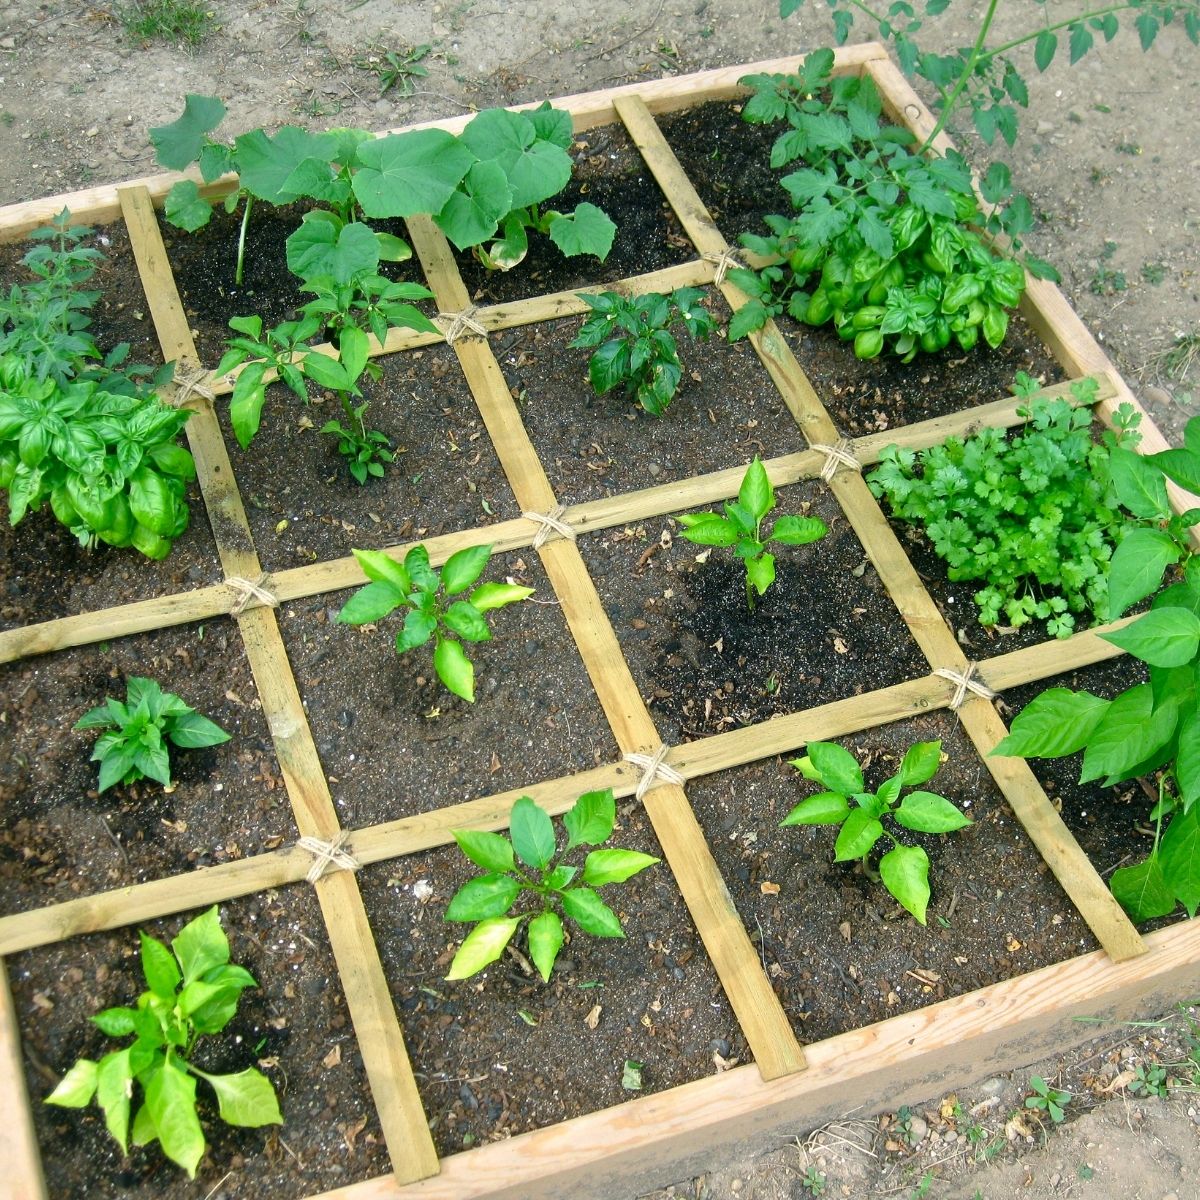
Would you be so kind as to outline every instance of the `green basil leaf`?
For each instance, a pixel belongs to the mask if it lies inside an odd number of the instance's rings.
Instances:
[[[513,871],[515,867],[512,845],[507,838],[494,832],[465,830],[452,830],[452,834],[463,853],[473,862],[490,872],[502,872]]]
[[[1164,881],[1172,893],[1184,906],[1190,916],[1194,916],[1200,904],[1200,806],[1194,805],[1188,812],[1176,813],[1163,836],[1159,852]]]
[[[453,693],[470,702],[474,702],[474,669],[461,644],[453,639],[439,638],[436,645],[433,658],[435,670],[444,685]]]
[[[491,544],[466,548],[451,555],[444,565],[441,574],[442,583],[447,595],[455,595],[465,590],[477,580],[487,566],[492,548]]]
[[[1115,870],[1110,877],[1110,888],[1113,895],[1133,921],[1138,923],[1170,914],[1175,909],[1177,902],[1173,891],[1167,884],[1158,854],[1151,854],[1142,862],[1131,867],[1125,867]]]
[[[1183,666],[1196,658],[1200,643],[1200,618],[1185,609],[1172,607],[1153,610],[1122,629],[1102,635],[1103,639],[1126,650],[1140,660],[1152,666],[1167,668]]]
[[[338,622],[355,625],[379,622],[405,602],[405,596],[393,583],[386,581],[374,581],[361,588],[345,603],[335,617]]]
[[[861,769],[853,755],[835,743],[813,742],[806,746],[806,756],[820,782],[832,790],[847,795],[864,791],[864,782]]]
[[[992,750],[990,754],[1029,757],[1057,758],[1078,752],[1086,746],[1094,730],[1109,707],[1110,702],[1084,691],[1076,692],[1063,688],[1053,688],[1042,693],[1027,705],[1012,723],[1011,732]]]
[[[835,844],[835,861],[839,862],[862,858],[868,853],[883,833],[883,827],[879,820],[864,809],[858,808],[851,811],[843,824]]]
[[[931,779],[939,769],[941,760],[941,740],[927,742],[916,743],[907,750],[900,768],[899,776],[903,785],[909,787],[924,783]]]

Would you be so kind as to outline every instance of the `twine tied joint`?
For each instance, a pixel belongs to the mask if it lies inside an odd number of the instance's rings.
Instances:
[[[255,582],[241,577],[230,577],[224,582],[239,593],[239,597],[229,611],[231,615],[238,616],[252,607],[267,606],[273,608],[278,607],[278,598],[267,589],[266,584],[270,577],[268,573],[262,573]],[[251,600],[259,602],[252,605]]]
[[[534,550],[540,550],[545,544],[552,533],[556,532],[571,541],[575,541],[577,536],[574,528],[563,519],[566,510],[563,505],[557,504],[546,514],[530,511],[522,511],[523,517],[539,524],[540,528],[534,538],[532,545]]]
[[[362,865],[355,857],[343,848],[349,836],[349,831],[343,830],[331,841],[327,842],[315,837],[305,836],[298,839],[296,846],[314,855],[314,860],[306,876],[306,881],[313,885],[329,870],[359,870]]]
[[[489,330],[474,318],[479,309],[475,304],[470,304],[459,313],[438,312],[436,319],[444,325],[443,331],[446,343],[452,345],[460,337],[468,333],[476,334],[486,340]]]
[[[654,754],[630,753],[624,755],[624,760],[643,769],[643,773],[636,790],[635,797],[638,801],[642,801],[649,790],[658,783],[669,783],[681,785],[686,781],[683,775],[664,761],[669,749],[665,744],[661,744]]]
[[[715,284],[719,286],[724,283],[728,270],[744,268],[744,264],[732,249],[727,247],[719,254],[708,252],[703,254],[703,259],[716,265],[714,280]]]
[[[208,384],[211,374],[199,365],[186,365],[181,372],[178,368],[172,381],[176,389],[172,402],[175,407],[182,407],[188,399],[193,394],[211,402],[216,401],[215,393]]]
[[[827,483],[831,481],[839,466],[844,465],[861,472],[862,466],[850,449],[851,443],[847,438],[839,438],[834,445],[812,443],[809,448],[825,455],[825,462],[820,473],[821,480]]]
[[[964,672],[960,673],[948,668],[940,668],[934,671],[935,675],[955,683],[956,689],[949,703],[950,709],[957,712],[969,694],[985,699],[995,699],[999,693],[989,688],[973,677],[978,667],[975,661],[968,661]]]

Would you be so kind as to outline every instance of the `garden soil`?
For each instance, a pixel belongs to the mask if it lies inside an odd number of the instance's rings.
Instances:
[[[669,74],[756,60],[828,43],[831,35],[824,6],[810,5],[783,25],[771,0],[701,0],[678,5],[599,0],[585,8],[541,0],[517,6],[479,0],[462,3],[410,4],[337,0],[262,0],[241,4],[212,0],[217,30],[199,49],[129,41],[114,16],[116,5],[10,0],[0,12],[0,202],[12,202],[156,171],[145,129],[176,117],[184,92],[219,93],[229,106],[228,131],[290,123],[317,129],[339,124],[383,128],[499,104],[539,99]],[[1199,1109],[1185,1096],[1164,1100],[1138,1093],[1138,1066],[1186,1059],[1190,1026],[1186,1009],[1147,1029],[1108,1029],[1083,1049],[1009,1077],[991,1078],[952,1097],[936,1096],[902,1114],[849,1113],[840,1125],[816,1132],[797,1129],[794,1144],[747,1145],[729,1153],[714,1171],[652,1195],[721,1199],[732,1196],[776,1200],[815,1194],[803,1181],[821,1176],[828,1196],[865,1197],[893,1195],[995,1200],[1019,1194],[1040,1200],[1063,1195],[1174,1200],[1196,1194],[1200,1177]],[[1059,265],[1068,297],[1108,349],[1164,431],[1175,439],[1194,410],[1197,377],[1176,377],[1163,355],[1176,344],[1176,335],[1200,332],[1200,290],[1195,242],[1200,210],[1195,180],[1200,163],[1200,136],[1190,90],[1200,54],[1173,28],[1144,56],[1129,32],[1070,71],[1064,62],[1031,81],[1031,103],[1017,148],[1007,155],[1019,185],[1031,193],[1040,224],[1028,240],[1034,250]],[[286,906],[308,902],[288,892],[280,899],[240,903],[257,905],[258,943],[237,947],[262,979],[277,977],[281,995],[265,994],[258,1009],[247,1010],[245,1038],[268,1039],[260,1053],[279,1054],[297,1090],[311,1086],[310,1112],[336,1134],[336,1144],[312,1146],[312,1163],[343,1159],[347,1144],[357,1172],[383,1168],[377,1147],[364,1142],[353,1096],[363,1094],[358,1086],[342,1097],[328,1085],[329,1068],[291,1060],[285,1021],[298,989],[327,997],[326,1010],[317,1012],[319,1027],[300,1034],[332,1062],[347,1030],[337,989],[328,989],[329,968],[323,943],[305,940],[315,918]],[[199,648],[164,634],[152,652],[178,676],[183,691],[195,658],[212,657],[214,680],[203,686],[213,693],[186,697],[240,733],[251,762],[228,761],[224,746],[197,753],[206,759],[187,770],[236,771],[250,785],[245,802],[265,847],[286,823],[249,679],[242,681],[218,641]],[[50,820],[67,827],[107,824],[113,832],[101,844],[113,847],[85,865],[92,872],[86,890],[162,870],[161,863],[189,862],[189,775],[182,771],[179,791],[160,801],[159,826],[139,844],[125,841],[121,805],[104,806],[92,795],[78,812],[53,812],[54,793],[47,793],[46,811],[5,816],[6,838],[20,820],[31,838]],[[332,481],[328,495],[312,499],[270,493],[277,480],[244,488],[260,551],[285,566],[337,552],[378,524],[369,508],[348,518],[338,508],[349,497]],[[820,837],[822,830],[791,830],[793,842],[772,843],[780,862],[762,860],[752,819],[728,811],[726,781],[719,776],[696,791],[703,819],[725,834],[723,865],[748,921],[751,907],[767,916],[760,936],[784,973],[790,971],[786,928],[771,924],[773,895],[761,885],[801,875],[791,864],[803,837]],[[580,483],[578,499],[631,486],[614,475],[622,441],[643,429],[615,404],[590,398],[588,417],[599,420],[596,450],[583,437],[568,415],[527,410],[531,431],[563,446],[554,468]],[[708,686],[716,705],[700,717],[712,724],[752,703],[769,705],[776,688],[767,665],[760,696],[718,698],[724,686],[695,648],[669,644],[669,638],[651,658],[662,676],[646,683],[663,726],[678,720],[684,737],[696,711],[670,711],[674,696]],[[421,400],[431,410],[421,425],[463,448],[463,455],[429,467],[463,482],[464,502],[481,522],[490,508],[499,519],[511,514],[512,499],[485,450],[472,462],[473,421],[449,395],[439,411],[436,389]],[[779,981],[782,995],[803,1022],[815,992],[829,990],[836,1004],[859,1008],[860,994],[871,988],[867,1012],[886,1016],[890,994],[936,986],[918,972],[933,969],[913,947],[917,979],[904,974],[912,965],[891,963],[825,987],[824,981],[789,977]],[[621,637],[658,638],[652,592],[666,576],[672,552],[657,524],[621,543],[615,534],[584,540],[583,549],[596,557],[651,553],[640,566],[641,613],[611,614]],[[0,600],[5,625],[87,608],[141,584],[122,577],[123,567],[102,561],[70,596],[46,587],[37,597],[10,589]],[[61,761],[37,759],[40,740],[66,709],[68,701],[36,678],[37,666],[19,664],[8,670],[3,687],[30,740],[26,768],[48,776],[68,769]],[[700,1000],[681,1000],[681,1009],[663,1018],[665,1058],[686,1057],[692,1070],[712,1070],[714,1055],[726,1062],[741,1053],[720,1013],[702,1031],[681,1014]],[[663,912],[653,968],[644,981],[650,995],[660,977],[674,989],[683,970],[691,996],[706,998],[712,985],[689,954],[687,923]],[[868,374],[830,383],[833,415],[851,435],[888,426],[896,420]],[[514,389],[536,395],[543,373],[565,370],[552,326],[508,345],[501,360]],[[444,1149],[460,1144],[505,1116],[505,1096],[476,1095],[468,1082],[445,1106],[440,1138]],[[683,345],[685,368],[695,373],[677,403],[712,409],[712,422],[723,434],[712,445],[728,447],[720,408],[703,390],[737,363],[710,366],[718,356],[736,356],[737,348]],[[47,985],[22,990],[42,997],[21,1019],[42,1030],[62,1029],[41,1007],[56,987],[64,997],[78,994],[80,1015],[91,998],[92,980],[73,982],[49,952],[30,957],[28,969]],[[415,80],[412,94],[380,93],[375,67],[384,51],[428,44],[427,76]],[[211,539],[198,527],[183,555],[155,569],[173,573],[153,584],[175,590],[211,582],[215,571]],[[70,653],[81,688],[71,711],[96,701],[126,651],[116,646]],[[300,605],[284,626],[293,658],[320,653],[319,637],[329,637],[326,606]],[[1061,1129],[1022,1104],[1034,1071],[1075,1094]],[[936,50],[970,43],[979,5],[956,6],[930,25],[926,45]],[[594,159],[593,200],[610,174],[626,175],[625,149],[619,137],[596,134],[588,147]],[[659,214],[638,237],[669,263],[691,253],[660,204]],[[377,921],[379,907],[413,893],[408,881],[374,868],[363,879]],[[413,992],[410,1016],[430,1032],[454,1026],[457,1017],[440,998]],[[39,885],[57,898],[73,887],[72,861],[83,862],[82,849],[67,843],[65,862],[51,856]],[[124,309],[108,315],[134,343],[149,321],[135,292]],[[862,915],[879,893],[853,874],[831,881]],[[526,1008],[534,1022],[543,1019],[537,1004],[579,1008],[586,990],[533,993]],[[590,725],[568,744],[573,754],[610,756],[602,727]],[[413,528],[433,527],[440,514],[423,512],[414,470],[397,478],[397,487],[410,487]],[[666,582],[700,606],[713,598],[691,595],[691,589],[710,586],[707,573],[681,570]],[[795,789],[779,765],[776,778],[755,778],[748,785],[771,792],[778,808]],[[779,415],[766,396],[759,426],[733,431],[744,444],[762,437]],[[335,707],[348,763],[356,740],[371,734]],[[935,406],[955,380],[917,375],[914,380]],[[851,945],[894,915],[884,906],[861,925],[851,923]],[[1021,6],[1000,6],[1000,37],[1020,32]],[[1006,969],[1027,969],[1023,934],[1011,931],[1021,950],[1003,945],[998,953],[1016,956]],[[672,446],[647,457],[664,478],[670,478]],[[515,968],[505,984],[510,1009],[526,987]],[[309,661],[314,703],[338,703],[318,696],[323,666]],[[69,1050],[38,1040],[37,1057],[57,1061]],[[991,151],[963,137],[977,167],[986,167]],[[13,567],[34,552],[18,543],[5,544]],[[1064,784],[1057,792],[1067,809],[1097,802],[1073,796]],[[831,534],[853,559],[852,534],[831,524]],[[518,653],[527,641],[557,637],[539,627],[521,632]],[[989,809],[981,796],[972,837],[981,837]],[[836,656],[836,637],[848,644],[854,633],[834,626],[827,649]],[[220,839],[240,852],[238,827],[223,828]],[[391,528],[374,530],[376,545],[406,534]],[[890,667],[902,673],[906,662],[899,650],[889,650]],[[872,585],[869,577],[850,576],[869,602]],[[119,937],[99,953],[117,966]],[[578,961],[571,979],[584,982],[592,964]],[[1068,928],[1057,930],[1067,945],[1081,937],[1063,916]],[[650,1000],[631,995],[624,1008],[631,1014]],[[343,1180],[313,1175],[309,1186],[331,1186]],[[947,728],[919,735],[955,737],[952,721]],[[297,976],[274,971],[278,955]],[[316,476],[333,476],[332,465],[316,464]],[[1075,832],[1086,840],[1088,819],[1081,816]],[[449,1060],[438,1068],[454,1079],[457,1065]],[[159,1181],[142,1178],[123,1182],[154,1188]],[[418,952],[418,947],[396,946],[399,958]],[[807,889],[829,885],[817,876],[804,882]],[[348,1073],[358,1071],[352,1051],[345,1060]],[[942,853],[955,856],[951,839],[943,839]],[[1114,862],[1130,850],[1109,846]],[[554,699],[540,701],[554,720]],[[630,828],[631,844],[648,832]],[[285,1145],[274,1150],[286,1160],[292,1152]],[[885,757],[892,749],[862,746]],[[69,557],[69,538],[58,548]],[[1019,64],[1034,73],[1027,56]],[[781,452],[771,440],[767,453]],[[846,939],[836,924],[833,936]],[[356,528],[338,527],[339,518]]]

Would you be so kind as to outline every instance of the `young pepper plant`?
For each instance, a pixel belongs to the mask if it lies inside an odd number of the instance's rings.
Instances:
[[[785,515],[777,519],[768,530],[762,524],[775,506],[774,491],[761,460],[756,456],[742,480],[737,502],[725,502],[725,515],[710,512],[682,515],[676,518],[684,527],[680,535],[694,544],[717,547],[733,547],[735,556],[742,560],[745,568],[745,592],[748,609],[754,611],[754,594],[763,595],[776,579],[775,558],[766,548],[770,542],[792,545],[805,545],[824,537],[828,528],[820,518]]]
[[[275,1091],[269,1079],[252,1066],[234,1074],[207,1073],[191,1061],[200,1039],[222,1031],[235,1016],[242,992],[258,984],[246,969],[230,962],[230,948],[215,906],[186,924],[168,946],[141,932],[141,964],[147,987],[133,1007],[110,1007],[90,1019],[110,1037],[135,1036],[134,1042],[95,1061],[80,1057],[44,1102],[62,1107],[85,1108],[94,1098],[104,1111],[108,1131],[126,1154],[131,1140],[137,1147],[159,1142],[165,1155],[193,1177],[208,1146],[197,1111],[196,1080],[205,1080],[216,1094],[220,1118],[230,1125],[253,1127],[283,1123]],[[134,1085],[141,1089],[143,1099],[133,1114]]]
[[[563,863],[562,858],[581,845],[596,846],[610,838],[615,824],[615,803],[612,789],[582,794],[563,819],[568,841],[558,853],[552,819],[528,796],[520,797],[512,807],[509,829],[511,838],[485,831],[453,830],[454,837],[465,855],[487,873],[463,885],[452,899],[444,919],[448,921],[477,922],[455,954],[447,980],[470,978],[498,959],[521,925],[527,920],[530,958],[546,982],[566,936],[556,905],[585,932],[597,937],[624,938],[624,932],[616,914],[600,897],[595,888],[623,882],[661,860],[648,854],[621,848],[595,849],[588,853],[581,868]],[[522,892],[532,895],[538,911],[510,915]]]
[[[440,572],[431,567],[428,552],[422,544],[408,550],[402,565],[381,551],[353,550],[355,557],[370,582],[347,601],[336,617],[339,622],[355,625],[379,622],[398,608],[407,607],[404,625],[396,637],[396,651],[401,654],[434,640],[433,665],[440,680],[453,693],[470,702],[474,702],[474,668],[461,642],[476,643],[492,639],[486,613],[529,598],[534,589],[509,583],[485,582],[474,588],[467,597],[456,600],[480,577],[490,558],[491,545],[469,547],[450,556]]]
[[[901,800],[901,790],[927,782],[936,774],[941,762],[941,741],[913,744],[904,755],[899,772],[885,781],[874,793],[867,792],[861,767],[851,753],[833,743],[816,742],[808,744],[805,757],[789,761],[807,778],[828,789],[799,802],[782,822],[781,826],[835,824],[841,826],[835,845],[835,863],[860,859],[868,872],[871,852],[882,837],[893,845],[879,860],[879,877],[893,897],[924,926],[930,893],[928,855],[922,847],[904,845],[882,822],[886,815],[908,830],[942,835],[973,823],[946,798],[924,790],[909,791]]]

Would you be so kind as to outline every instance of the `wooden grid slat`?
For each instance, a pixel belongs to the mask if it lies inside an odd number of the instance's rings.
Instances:
[[[19,1024],[4,962],[0,956],[0,1114],[4,1115],[0,1123],[0,1194],[11,1196],[15,1200],[46,1200],[47,1195],[30,1101],[26,1088]],[[7,1191],[10,1186],[20,1190]]]

